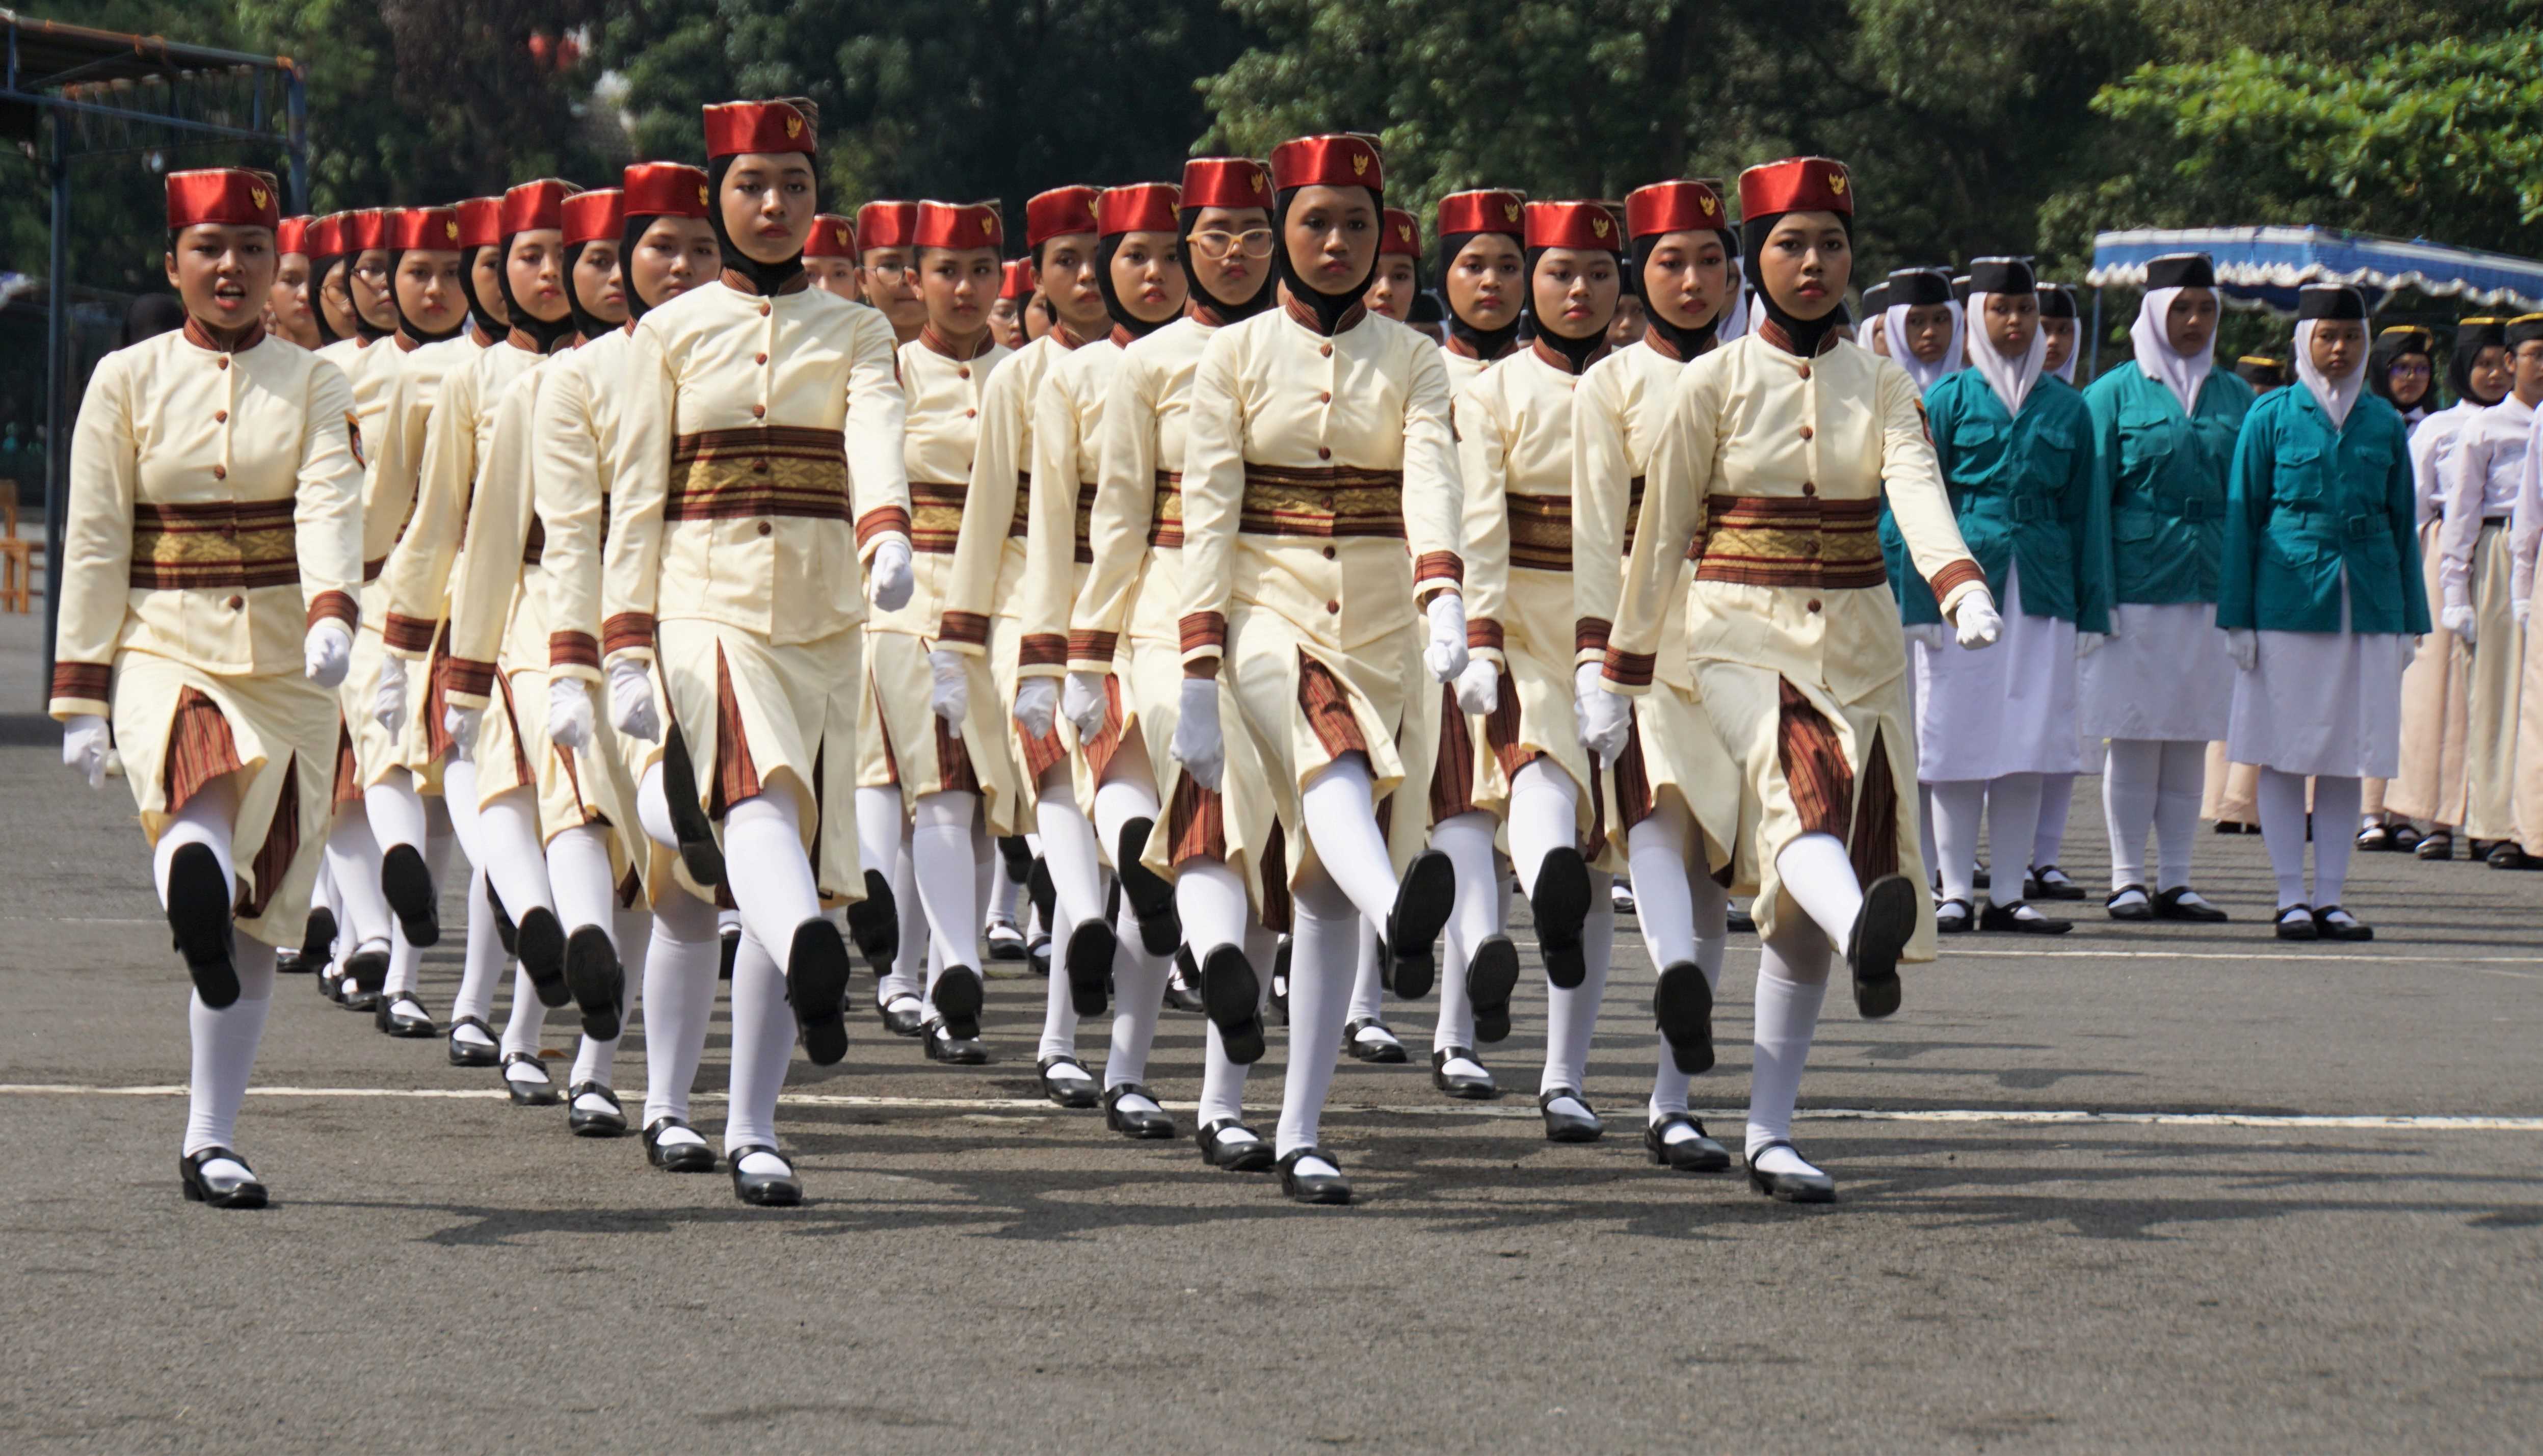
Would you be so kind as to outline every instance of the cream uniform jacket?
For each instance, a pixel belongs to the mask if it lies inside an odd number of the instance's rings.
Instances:
[[[1043,382],[1060,358],[1079,345],[1064,328],[1058,328],[1013,351],[981,397],[978,431],[963,503],[959,536],[938,633],[939,646],[966,653],[986,654],[989,618],[1019,616],[1026,564],[1028,505],[1027,473],[1032,469],[1034,410]]]
[[[1103,420],[1112,385],[1124,360],[1131,336],[1118,329],[1111,339],[1090,343],[1059,358],[1035,399],[1031,487],[1028,496],[1027,565],[1020,602],[1020,660],[1022,675],[1057,675],[1066,669],[1071,610],[1092,558],[1091,514],[1100,485]]]
[[[384,627],[387,651],[409,660],[423,660],[431,651],[435,630],[447,617],[475,491],[494,428],[496,409],[512,380],[536,366],[543,358],[527,334],[516,330],[502,343],[465,358],[442,379],[435,402],[425,419],[413,520],[391,553],[383,578],[386,588]]]
[[[548,672],[599,683],[603,555],[617,467],[631,324],[589,341],[549,365],[537,397],[532,431],[532,483],[537,516],[543,528],[542,561],[547,581]]]
[[[951,595],[973,462],[992,381],[1018,354],[985,339],[978,352],[966,358],[954,356],[931,330],[925,330],[898,349],[898,369],[908,403],[902,452],[912,502],[914,591],[902,609],[874,615],[869,630],[932,640],[938,632],[938,617]],[[1006,530],[1002,522],[996,535],[1003,542]]]
[[[535,514],[535,443],[533,422],[543,387],[562,355],[541,358],[508,382],[488,413],[483,449],[451,581],[446,695],[450,702],[470,709],[487,707],[497,671],[543,669],[548,655],[547,609],[540,525]]]
[[[1190,315],[1126,345],[1110,381],[1097,447],[1098,485],[1087,520],[1091,562],[1070,613],[1069,670],[1094,673],[1113,672],[1117,648],[1123,633],[1135,641],[1179,645],[1183,530],[1182,490],[1192,384],[1200,356],[1219,327]]]
[[[2473,606],[2474,550],[2485,524],[2504,525],[2513,512],[2519,477],[2530,441],[2537,413],[2511,395],[2475,415],[2456,431],[2450,457],[2441,468],[2439,487],[2440,524],[2438,539],[2443,605],[2451,607]]]
[[[1447,373],[1452,400],[1477,378],[1488,372],[1502,360],[1512,356],[1516,346],[1506,348],[1493,359],[1486,359],[1468,350],[1462,343],[1453,339],[1439,347],[1440,356]]]
[[[362,438],[366,463],[364,501],[364,579],[378,580],[394,548],[409,527],[416,510],[424,450],[429,422],[443,384],[452,372],[469,367],[487,350],[472,330],[457,338],[422,345],[404,354],[393,371],[379,375],[387,380],[375,421],[366,419]],[[377,629],[385,624],[386,590],[381,587],[377,608],[369,625]]]

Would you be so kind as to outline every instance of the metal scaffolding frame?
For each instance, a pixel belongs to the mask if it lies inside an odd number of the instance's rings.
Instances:
[[[40,162],[49,183],[50,208],[46,356],[46,577],[45,665],[49,677],[58,613],[72,421],[68,243],[72,164],[81,159],[226,142],[287,151],[286,213],[307,210],[306,92],[301,67],[288,56],[257,55],[31,18],[0,8],[6,50],[0,62],[0,136],[31,144],[42,137]]]

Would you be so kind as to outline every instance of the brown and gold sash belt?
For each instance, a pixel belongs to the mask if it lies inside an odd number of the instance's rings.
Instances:
[[[770,426],[704,431],[675,438],[664,516],[669,520],[704,520],[771,516],[794,516],[846,522],[849,518],[848,480],[840,431],[813,428]]]
[[[1877,528],[1882,505],[1878,499],[1825,500],[1808,497],[1747,498],[1715,495],[1707,498],[1708,529],[1690,546],[1689,559],[1698,563],[1697,579],[1758,586],[1843,589],[1887,586],[1887,575]]]
[[[295,499],[287,498],[267,501],[168,504],[136,502],[127,581],[133,589],[176,590],[212,590],[293,585],[300,581],[294,518]]]

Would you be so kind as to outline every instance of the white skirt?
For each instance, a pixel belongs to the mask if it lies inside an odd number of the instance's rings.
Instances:
[[[1920,781],[1927,784],[1985,780],[2016,773],[2073,773],[2079,771],[2076,628],[2073,622],[2020,612],[2013,570],[2009,567],[2002,637],[1993,647],[1969,651],[1949,640],[1940,650],[1916,646],[1911,666]]]
[[[2235,671],[2213,603],[2119,603],[2113,610],[2114,639],[2079,664],[2082,729],[2088,738],[2212,741],[2224,737],[2232,715]]]
[[[2227,751],[2230,760],[2298,775],[2342,777],[2391,777],[2398,772],[2402,678],[2412,656],[2412,639],[2405,634],[2306,633],[2261,631],[2255,669],[2235,674]]]

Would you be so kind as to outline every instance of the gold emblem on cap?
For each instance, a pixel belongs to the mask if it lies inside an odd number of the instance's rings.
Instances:
[[[1259,194],[1265,191],[1267,185],[1263,173],[1258,169],[1251,174],[1252,189]]]
[[[1699,193],[1699,201],[1702,211],[1709,216],[1713,215],[1717,209],[1716,199],[1710,193]]]
[[[702,183],[698,186],[698,204],[703,207],[709,203],[709,192],[706,184]]]
[[[1839,195],[1844,194],[1847,187],[1846,175],[1841,172],[1831,172],[1827,179],[1827,184],[1831,192]]]
[[[1364,175],[1368,169],[1369,157],[1364,151],[1354,151],[1352,155],[1352,162],[1355,175]]]
[[[261,186],[251,186],[250,195],[253,205],[261,209],[268,205],[270,195],[266,189]]]
[[[985,214],[980,217],[980,225],[984,235],[990,234],[995,231],[995,221],[993,217]]]
[[[1591,220],[1593,235],[1602,239],[1606,236],[1609,228],[1609,219],[1602,215],[1595,215]]]
[[[790,139],[800,138],[804,124],[800,115],[790,114],[786,118],[786,130]]]
[[[1413,226],[1408,223],[1398,223],[1399,236],[1409,243],[1413,237]]]
[[[1504,202],[1503,207],[1506,219],[1511,222],[1517,222],[1521,214],[1521,205],[1515,202]]]
[[[459,236],[459,226],[455,218],[445,219],[445,234],[448,239],[455,242]]]
[[[851,234],[848,226],[841,224],[834,228],[839,246],[846,247],[850,240]]]

